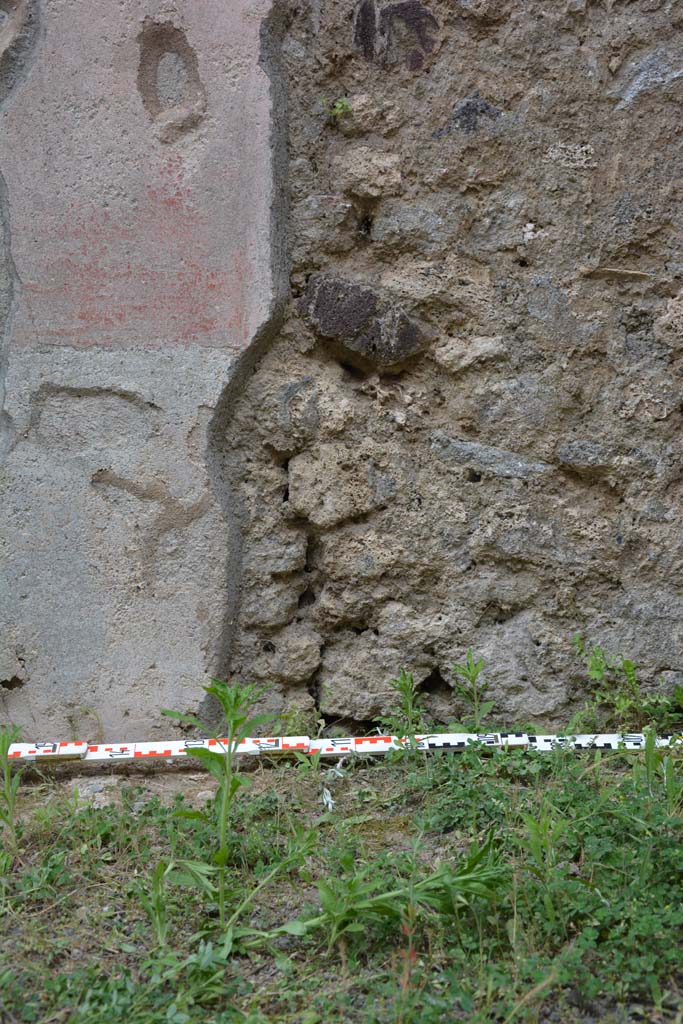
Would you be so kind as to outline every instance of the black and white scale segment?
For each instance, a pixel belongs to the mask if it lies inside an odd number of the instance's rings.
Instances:
[[[254,756],[298,753],[338,758],[353,755],[383,755],[390,751],[409,748],[427,751],[461,751],[471,746],[487,749],[519,749],[546,752],[564,748],[578,751],[595,750],[645,750],[647,735],[642,733],[605,733],[566,735],[545,734],[541,735],[516,732],[493,732],[489,733],[436,733],[405,737],[383,735],[339,738],[314,738],[299,736],[244,738],[235,747],[236,753]],[[226,752],[229,742],[227,738],[93,744],[83,741],[16,743],[10,746],[8,757],[14,763],[41,761],[67,761],[106,762],[147,758],[170,760],[192,756],[194,750],[203,749]],[[655,743],[658,748],[683,747],[683,734],[656,736]]]

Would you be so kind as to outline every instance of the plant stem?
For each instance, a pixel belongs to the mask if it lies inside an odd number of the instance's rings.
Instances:
[[[274,878],[280,873],[288,869],[289,865],[297,858],[288,858],[275,866],[242,901],[234,911],[226,923],[225,927],[227,929],[234,925],[239,918],[247,908],[251,905],[262,890],[267,887]]]
[[[231,720],[228,724],[228,746],[225,756],[225,774],[221,804],[221,809],[219,821],[219,849],[222,861],[219,867],[219,917],[221,928],[225,927],[225,858],[227,854],[227,835],[229,815],[233,790],[232,784],[233,768],[234,724]]]

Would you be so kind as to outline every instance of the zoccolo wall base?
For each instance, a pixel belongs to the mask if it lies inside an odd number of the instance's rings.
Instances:
[[[485,748],[535,750],[545,752],[563,748],[578,750],[644,750],[647,736],[641,733],[618,733],[563,735],[543,735],[493,732],[484,734],[466,733],[437,733],[408,737],[382,735],[361,737],[331,738],[312,738],[305,736],[294,736],[242,739],[236,746],[236,753],[254,756],[284,755],[294,753],[338,758],[353,755],[379,755],[408,747],[425,751],[461,751],[475,744]],[[227,750],[229,741],[225,738],[208,738],[149,742],[96,744],[80,741],[17,743],[10,746],[8,756],[15,763],[61,761],[106,762],[145,759],[173,760],[190,756],[199,748],[223,752]],[[683,748],[683,735],[677,734],[656,737],[656,746],[660,748]]]

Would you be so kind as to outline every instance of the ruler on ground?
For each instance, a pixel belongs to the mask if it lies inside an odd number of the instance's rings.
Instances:
[[[353,755],[383,755],[390,751],[409,748],[427,751],[461,751],[475,744],[485,748],[536,750],[545,752],[563,748],[577,750],[644,750],[647,736],[641,733],[617,733],[564,735],[493,732],[489,733],[432,733],[409,737],[382,735],[359,737],[312,738],[303,736],[244,738],[235,746],[236,753],[254,756],[298,753],[338,758]],[[107,762],[146,759],[172,760],[192,756],[197,749],[212,750],[219,753],[228,751],[228,738],[199,739],[95,744],[82,741],[15,743],[9,747],[8,758],[15,763],[46,761]],[[658,736],[655,741],[658,748],[683,748],[683,734]]]

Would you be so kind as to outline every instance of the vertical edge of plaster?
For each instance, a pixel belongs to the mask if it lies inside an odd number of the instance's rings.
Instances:
[[[3,277],[6,277],[6,282],[2,282],[4,295],[0,294],[0,463],[2,463],[11,443],[11,420],[5,408],[8,355],[18,283],[15,265],[12,258],[11,243],[10,207],[7,186],[0,172],[0,258],[4,253]]]
[[[4,287],[5,295],[0,294],[0,465],[4,459],[11,444],[11,419],[6,410],[6,382],[11,338],[20,282],[12,254],[11,211],[9,191],[0,166],[0,259],[4,264],[0,271],[4,271],[5,283],[0,276],[0,286]],[[17,89],[28,76],[35,62],[37,46],[44,31],[42,0],[32,0],[28,7],[27,22],[19,37],[10,42],[9,48],[0,55],[0,112],[10,104]]]
[[[288,200],[288,154],[287,83],[281,56],[282,44],[286,29],[286,10],[284,0],[275,0],[261,26],[259,64],[269,79],[270,106],[271,203],[270,208],[270,270],[272,285],[270,308],[264,321],[256,331],[251,343],[240,357],[222,391],[209,426],[206,456],[210,484],[223,510],[229,529],[229,550],[227,564],[224,618],[214,655],[215,673],[223,679],[230,673],[231,652],[240,600],[241,586],[244,513],[238,496],[231,482],[235,475],[235,453],[230,449],[227,434],[236,399],[281,329],[289,290]],[[204,717],[213,718],[218,709],[208,699],[203,706]]]

